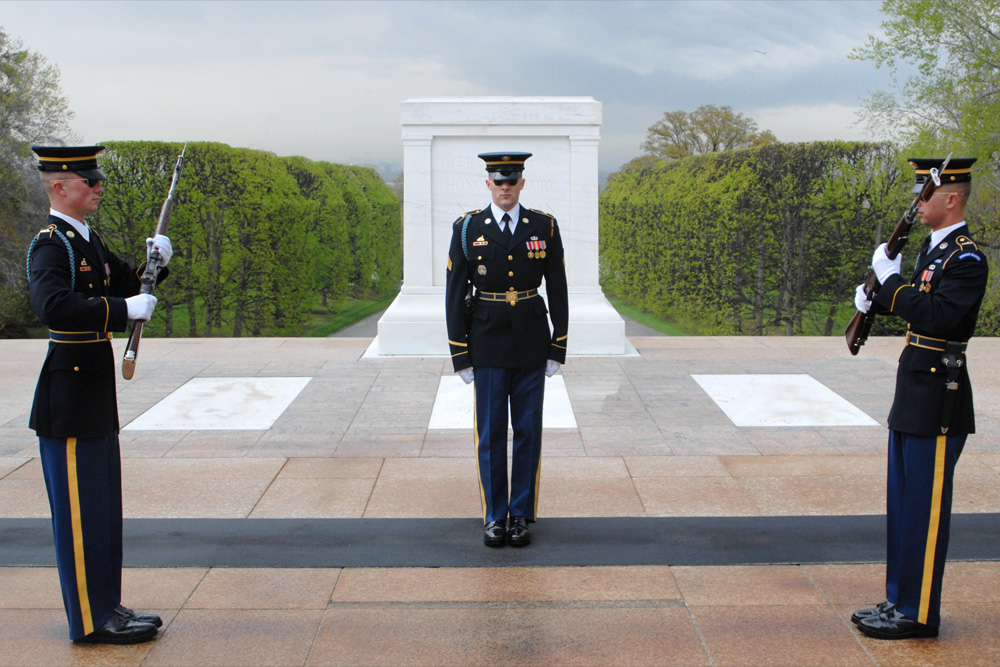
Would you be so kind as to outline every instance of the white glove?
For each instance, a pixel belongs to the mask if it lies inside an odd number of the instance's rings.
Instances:
[[[160,266],[165,267],[172,256],[172,247],[170,239],[167,236],[158,234],[151,238],[146,238],[147,250],[147,262],[154,246],[159,251],[160,257]]]
[[[559,362],[550,359],[546,361],[545,376],[549,377],[553,376],[559,369],[561,365]]]
[[[882,243],[875,251],[872,260],[872,267],[880,283],[884,284],[889,277],[900,272],[902,256],[898,253],[895,258],[891,260],[887,257],[886,250],[886,244]]]
[[[469,367],[458,371],[458,374],[465,383],[468,384],[472,383],[474,379],[474,369],[471,367]]]
[[[870,297],[865,293],[865,284],[857,286],[854,302],[857,310],[863,314],[867,314],[872,304]]]
[[[141,293],[125,299],[128,311],[128,320],[147,322],[149,321],[153,312],[157,302],[157,298],[150,294]]]

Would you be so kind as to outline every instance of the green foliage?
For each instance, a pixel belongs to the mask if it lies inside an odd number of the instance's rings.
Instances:
[[[188,144],[168,234],[174,247],[169,278],[157,287],[158,306],[148,329],[154,336],[227,336],[298,335],[308,323],[312,306],[317,299],[335,311],[351,293],[384,295],[394,292],[401,276],[400,209],[398,200],[373,170],[311,161],[301,158],[279,158],[268,152],[230,147],[221,143],[199,142]],[[158,142],[108,142],[100,163],[109,181],[99,211],[90,220],[113,249],[136,264],[145,257],[145,238],[153,233],[181,145]],[[362,287],[351,286],[352,277],[367,276]]]
[[[783,144],[696,156],[674,161],[639,161],[615,175],[600,199],[601,285],[646,312],[699,322],[702,334],[828,334],[839,332],[853,313],[844,311],[867,272],[867,259],[883,233],[880,225],[905,209],[905,190],[900,186],[910,178],[900,173],[893,149],[883,144],[828,142],[808,144]]]

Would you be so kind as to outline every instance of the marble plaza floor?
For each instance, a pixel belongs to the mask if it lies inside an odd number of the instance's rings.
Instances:
[[[952,551],[945,578],[940,638],[890,643],[860,636],[848,619],[853,609],[882,601],[885,427],[901,339],[873,339],[853,358],[841,338],[683,338],[631,335],[637,357],[572,358],[549,383],[539,514],[530,548],[490,550],[483,546],[473,443],[446,358],[365,358],[370,336],[321,339],[146,339],[133,381],[119,380],[125,507],[124,604],[164,616],[158,641],[131,647],[80,647],[68,642],[47,523],[48,507],[28,411],[46,341],[0,340],[0,665],[75,664],[180,665],[1000,665],[995,629],[1000,626],[1000,339],[973,339],[968,352],[979,420],[956,473]]]

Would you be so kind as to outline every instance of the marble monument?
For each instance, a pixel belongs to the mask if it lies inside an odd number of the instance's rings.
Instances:
[[[602,104],[590,97],[450,97],[409,99],[400,104],[404,158],[404,278],[400,293],[378,322],[378,334],[367,356],[446,356],[448,352],[444,297],[447,255],[454,221],[464,212],[486,206],[490,200],[484,165],[477,153],[511,150],[532,152],[524,173],[526,184],[520,198],[522,205],[552,213],[558,220],[565,247],[569,297],[569,355],[626,355],[635,353],[625,334],[625,323],[604,296],[598,281],[598,148]]]

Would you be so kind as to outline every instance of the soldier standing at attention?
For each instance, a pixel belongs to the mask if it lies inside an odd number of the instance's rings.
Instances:
[[[492,201],[485,209],[468,212],[454,223],[447,266],[446,319],[453,366],[466,383],[475,382],[474,426],[485,529],[484,542],[489,547],[526,546],[531,542],[528,523],[536,520],[540,470],[545,377],[554,374],[567,357],[568,299],[563,246],[557,222],[551,215],[520,206],[519,197],[525,183],[521,173],[531,153],[484,153],[477,156],[485,161]],[[508,408],[513,431],[510,489],[508,494],[507,458]],[[549,307],[537,291],[544,277]]]
[[[40,177],[51,203],[47,225],[35,237],[27,254],[31,302],[40,321],[50,329],[49,345],[36,388],[29,425],[40,438],[40,457],[50,504],[59,576],[71,639],[77,643],[133,644],[153,639],[163,622],[157,615],[137,613],[121,605],[122,535],[122,490],[114,355],[110,331],[125,331],[130,320],[149,321],[157,298],[140,292],[143,265],[136,270],[111,253],[95,230],[85,222],[85,216],[97,211],[105,177],[95,160],[104,147],[31,147],[39,157]],[[169,238],[161,235],[147,241],[147,249],[158,248],[164,267],[172,254]]]
[[[974,331],[988,278],[987,259],[970,237],[963,213],[971,190],[971,167],[976,158],[952,159],[940,176],[941,184],[919,207],[920,222],[930,230],[909,280],[900,275],[900,256],[888,260],[883,245],[876,249],[872,266],[880,284],[873,306],[899,316],[909,323],[905,346],[899,360],[894,400],[888,419],[887,545],[886,600],[874,608],[856,611],[851,618],[865,635],[885,640],[939,636],[941,587],[949,538],[954,470],[969,433],[975,432],[973,398],[966,363],[966,346]],[[942,168],[943,159],[912,159],[918,180],[913,192],[918,194],[933,170]],[[860,288],[855,303],[864,313],[873,305]]]

